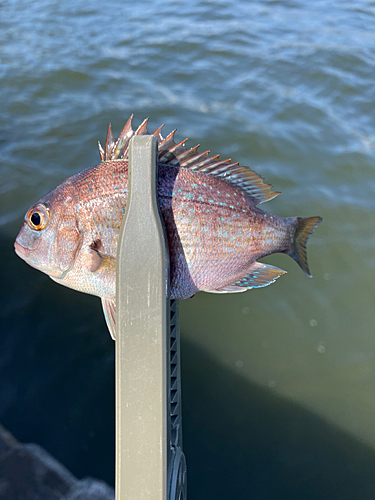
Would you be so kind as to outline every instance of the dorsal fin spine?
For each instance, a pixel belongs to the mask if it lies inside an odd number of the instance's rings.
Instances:
[[[191,148],[187,150],[185,148],[185,151],[180,154],[180,162],[181,166],[185,166],[185,164],[186,160],[192,157],[196,154],[197,148],[198,150],[199,145],[198,145],[193,148]]]
[[[147,135],[148,133],[147,129],[147,125],[149,118],[146,118],[141,124],[138,128],[135,133],[135,135]]]
[[[115,139],[111,128],[111,122],[109,125],[106,141],[105,144],[105,159],[111,159],[111,155],[112,149],[115,143]]]
[[[231,163],[231,160],[219,160],[219,155],[213,156],[209,156],[209,150],[202,153],[196,153],[199,145],[189,149],[185,148],[186,139],[175,144],[174,137],[176,130],[174,130],[165,138],[162,137],[161,130],[163,125],[153,132],[159,143],[159,162],[171,166],[176,166],[199,173],[219,177],[242,190],[250,197],[255,205],[271,200],[281,193],[271,190],[271,185],[264,183],[263,178],[250,169],[246,167],[239,166],[239,163]],[[144,120],[135,132],[132,127],[132,114],[116,141],[113,135],[110,124],[109,127],[104,150],[99,142],[99,153],[102,161],[121,159],[126,159],[128,152],[130,138],[134,135],[143,135],[148,134],[147,127],[148,118]]]
[[[102,162],[103,161],[105,160],[105,154],[100,142],[99,140],[98,142],[99,154]]]
[[[159,143],[163,140],[163,138],[161,132],[161,131],[164,126],[164,124],[162,125],[151,134],[154,135],[157,139]]]

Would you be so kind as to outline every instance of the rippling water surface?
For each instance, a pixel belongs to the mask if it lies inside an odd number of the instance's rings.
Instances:
[[[367,499],[375,497],[375,342],[374,333],[375,253],[375,115],[374,92],[375,68],[375,3],[370,1],[236,1],[112,2],[110,9],[98,1],[9,1],[0,5],[0,111],[1,143],[0,218],[2,269],[2,333],[0,341],[0,419],[20,440],[39,442],[78,475],[91,475],[113,482],[113,347],[102,318],[99,300],[59,287],[44,275],[28,267],[13,253],[13,242],[28,206],[66,177],[99,161],[96,142],[104,139],[109,121],[117,134],[132,112],[137,126],[146,115],[154,128],[165,122],[165,132],[178,128],[177,136],[246,165],[257,171],[283,193],[266,208],[279,215],[321,215],[325,220],[309,243],[309,261],[314,280],[307,279],[291,259],[281,255],[266,259],[289,272],[271,287],[231,296],[200,295],[182,303],[184,437],[189,469],[189,498],[324,499]]]

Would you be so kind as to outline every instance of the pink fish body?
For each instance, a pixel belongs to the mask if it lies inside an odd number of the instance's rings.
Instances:
[[[286,253],[293,257],[309,276],[305,249],[307,239],[321,221],[320,217],[301,218],[293,217],[284,219],[260,210],[255,206],[280,194],[272,191],[262,178],[248,168],[197,152],[198,147],[186,149],[184,143],[174,144],[174,131],[164,139],[160,134],[161,127],[154,132],[159,144],[158,197],[161,212],[166,228],[170,252],[172,298],[185,299],[200,291],[219,293],[234,293],[269,285],[285,272],[275,267],[257,262],[261,257],[277,252]],[[119,231],[127,201],[128,167],[127,157],[129,140],[134,135],[147,135],[147,119],[134,133],[130,118],[116,141],[110,127],[104,151],[99,144],[101,163],[72,176],[42,198],[27,211],[22,228],[15,242],[16,253],[30,265],[44,272],[57,282],[74,289],[101,297],[110,334],[115,337],[116,254]]]

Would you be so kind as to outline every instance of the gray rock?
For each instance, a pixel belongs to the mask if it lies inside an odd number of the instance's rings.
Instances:
[[[114,500],[114,490],[104,483],[95,479],[87,478],[80,480],[76,479],[68,470],[41,447],[34,444],[19,444],[10,433],[0,426],[0,500]]]
[[[114,490],[107,485],[103,482],[89,478],[85,478],[79,482],[75,490],[64,497],[60,500],[114,500]]]

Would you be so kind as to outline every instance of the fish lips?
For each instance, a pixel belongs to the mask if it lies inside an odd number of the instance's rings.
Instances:
[[[31,266],[35,268],[38,268],[33,263],[32,254],[36,249],[39,246],[37,245],[36,244],[34,248],[26,247],[22,245],[19,240],[19,236],[18,236],[14,243],[14,245],[15,251],[18,256],[25,261]]]
[[[16,254],[21,258],[24,259],[29,255],[29,250],[25,248],[16,240],[14,243],[14,246]]]
[[[30,253],[30,249],[24,247],[16,240],[14,244],[15,251],[17,255],[29,265],[34,268],[38,269],[36,265],[35,266],[30,258],[29,260]]]
[[[40,236],[38,233],[34,234],[34,233],[27,225],[25,221],[18,235],[14,244],[15,250],[17,255],[24,260],[30,256],[30,252],[35,251],[39,245],[40,241]]]
[[[38,270],[43,272],[51,277],[56,279],[60,279],[64,277],[65,273],[59,269],[43,269],[40,265],[33,262],[32,253],[35,249],[29,249],[24,247],[16,240],[14,244],[15,253],[31,267]]]
[[[39,246],[41,240],[39,232],[35,234],[24,222],[24,225],[20,231],[14,243],[14,246],[16,254],[29,265],[38,270],[42,270],[39,262],[35,262],[35,252]]]

